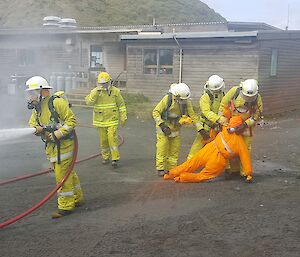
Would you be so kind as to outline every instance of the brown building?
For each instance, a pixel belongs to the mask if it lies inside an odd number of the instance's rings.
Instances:
[[[170,83],[181,81],[187,83],[191,88],[194,100],[197,101],[203,90],[203,85],[208,77],[213,74],[218,74],[225,78],[227,89],[244,79],[255,78],[260,81],[260,91],[262,95],[267,113],[280,112],[299,108],[300,88],[300,31],[283,31],[263,23],[220,22],[220,23],[172,24],[150,26],[119,26],[99,28],[82,28],[70,29],[48,28],[20,30],[14,29],[0,30],[0,82],[1,90],[5,92],[16,83],[21,87],[22,81],[31,76],[39,74],[45,76],[55,87],[68,91],[70,98],[82,98],[80,94],[84,94],[95,85],[95,79],[100,70],[107,70],[116,80],[116,84],[129,93],[142,93],[155,101],[167,92]],[[10,81],[19,77],[20,82]],[[79,99],[73,99],[74,103],[80,103]]]

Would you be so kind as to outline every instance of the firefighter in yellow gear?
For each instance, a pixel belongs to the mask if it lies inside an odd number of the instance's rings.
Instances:
[[[36,129],[35,135],[41,136],[46,145],[45,150],[47,158],[50,161],[55,174],[57,184],[61,182],[67,171],[72,161],[74,146],[74,129],[77,123],[75,116],[71,109],[70,110],[68,101],[62,97],[62,92],[52,95],[50,93],[50,89],[52,88],[44,78],[39,76],[35,76],[26,81],[27,88],[25,92],[27,98],[28,108],[33,110],[29,122],[29,127],[35,127]],[[80,205],[83,201],[83,195],[79,179],[75,171],[72,172],[61,188],[57,191],[58,197],[58,211],[52,214],[52,218],[59,218],[69,214],[74,210],[75,206]]]
[[[194,141],[187,158],[188,160],[192,158],[204,145],[214,139],[217,134],[221,129],[221,126],[228,125],[228,119],[218,114],[220,104],[222,99],[224,95],[225,82],[220,76],[216,75],[211,75],[208,80],[204,86],[204,92],[199,101],[200,109],[201,113],[200,116],[200,120],[203,124],[205,132],[204,134],[197,133]]]
[[[177,164],[180,145],[180,132],[181,124],[189,123],[189,116],[199,132],[203,134],[203,127],[193,109],[192,102],[189,100],[190,96],[190,90],[188,86],[182,82],[178,84],[172,84],[170,87],[169,93],[163,97],[161,101],[157,104],[152,113],[152,115],[156,123],[157,144],[156,145],[156,168],[158,176],[163,176],[167,170],[174,168]]]
[[[259,88],[257,80],[253,79],[248,79],[243,81],[237,86],[231,88],[222,99],[219,110],[220,113],[224,113],[229,119],[231,115],[232,116],[239,116],[243,119],[244,123],[244,130],[242,134],[244,140],[248,150],[251,155],[253,136],[255,132],[255,127],[257,123],[262,117],[263,105],[261,96],[259,93]],[[233,172],[235,168],[233,162],[228,166],[226,167],[226,171],[229,175]],[[241,164],[239,169],[241,177],[246,175]]]
[[[99,128],[100,144],[102,159],[103,164],[109,163],[111,157],[111,163],[113,167],[117,167],[120,156],[118,146],[118,134],[117,136],[118,125],[124,125],[127,119],[126,106],[123,98],[119,89],[112,85],[110,75],[106,72],[101,72],[98,76],[97,83],[98,81],[98,86],[92,90],[89,95],[85,97],[86,104],[94,106],[93,115],[93,125],[98,128]]]

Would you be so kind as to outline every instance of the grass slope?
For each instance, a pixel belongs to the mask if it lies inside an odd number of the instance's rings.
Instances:
[[[83,0],[0,0],[0,27],[37,27],[41,26],[43,17],[51,15],[68,18],[75,18],[79,26],[98,26],[121,25],[152,24],[153,17],[158,24],[171,23],[201,22],[226,21],[223,17],[216,13],[205,4],[198,0]]]

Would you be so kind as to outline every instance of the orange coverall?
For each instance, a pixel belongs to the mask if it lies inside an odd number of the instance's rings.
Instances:
[[[252,176],[252,168],[249,151],[246,146],[242,136],[235,133],[228,133],[227,126],[222,128],[222,132],[219,133],[214,140],[206,145],[194,155],[192,159],[186,161],[180,165],[170,170],[169,173],[164,176],[164,179],[173,179],[178,182],[199,182],[208,180],[216,177],[220,175],[223,171],[227,163],[227,160],[237,156],[239,156],[241,162],[244,170],[247,176]],[[199,173],[192,173],[195,171],[201,167],[201,166],[205,166],[203,170]]]

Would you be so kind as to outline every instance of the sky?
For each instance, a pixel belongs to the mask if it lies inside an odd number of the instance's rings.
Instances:
[[[262,22],[284,29],[288,25],[288,29],[291,30],[300,29],[300,0],[200,0],[211,8],[224,17],[229,21],[256,22]],[[288,9],[289,11],[289,23],[288,20]]]

